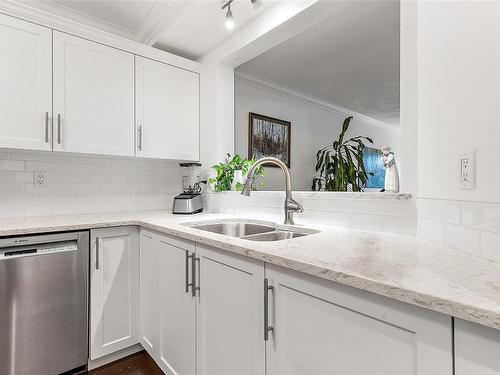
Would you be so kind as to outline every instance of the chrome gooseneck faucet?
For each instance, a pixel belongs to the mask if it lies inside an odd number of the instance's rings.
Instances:
[[[291,177],[287,166],[281,160],[274,157],[263,157],[255,162],[249,170],[245,184],[241,194],[243,195],[250,196],[252,185],[255,179],[254,173],[257,168],[264,163],[268,163],[273,164],[279,166],[283,170],[285,178],[285,184],[286,196],[284,206],[285,213],[285,217],[284,224],[289,224],[294,225],[293,213],[303,213],[303,207],[296,201],[292,197]]]

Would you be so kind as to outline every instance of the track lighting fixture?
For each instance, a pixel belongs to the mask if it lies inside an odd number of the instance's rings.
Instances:
[[[233,12],[232,14],[231,7],[231,3],[235,0],[229,0],[223,4],[222,9],[223,11],[226,7],[227,9],[226,14],[226,18],[225,22],[226,28],[231,29],[233,29],[235,24],[234,23]],[[250,0],[250,2],[254,5],[256,4],[257,0]]]
[[[227,29],[233,29],[234,27],[234,22],[232,13],[231,8],[231,3],[229,2],[227,7],[226,18],[225,24]]]

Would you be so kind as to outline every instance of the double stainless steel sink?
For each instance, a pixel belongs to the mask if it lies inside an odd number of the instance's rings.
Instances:
[[[200,222],[186,223],[185,225],[201,230],[254,241],[277,241],[302,237],[319,232],[317,230],[287,226],[279,226],[273,223],[256,223],[258,222],[231,220],[233,221],[205,222]]]

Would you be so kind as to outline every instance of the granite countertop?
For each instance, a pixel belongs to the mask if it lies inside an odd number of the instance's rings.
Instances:
[[[235,218],[229,215],[205,213],[192,216],[174,215],[167,211],[142,211],[137,212],[26,218],[22,219],[0,219],[0,236],[97,228],[126,225],[137,225],[274,264],[384,296],[487,326],[500,329],[500,263],[491,261],[410,236],[313,225],[307,227],[320,229],[320,233],[288,240],[273,242],[255,242],[199,230],[180,224],[188,222],[207,220],[223,220]]]

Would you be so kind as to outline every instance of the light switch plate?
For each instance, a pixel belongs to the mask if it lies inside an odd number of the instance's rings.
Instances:
[[[469,151],[460,153],[458,158],[459,166],[459,187],[462,189],[467,189],[471,190],[476,188],[476,155],[475,151]]]

